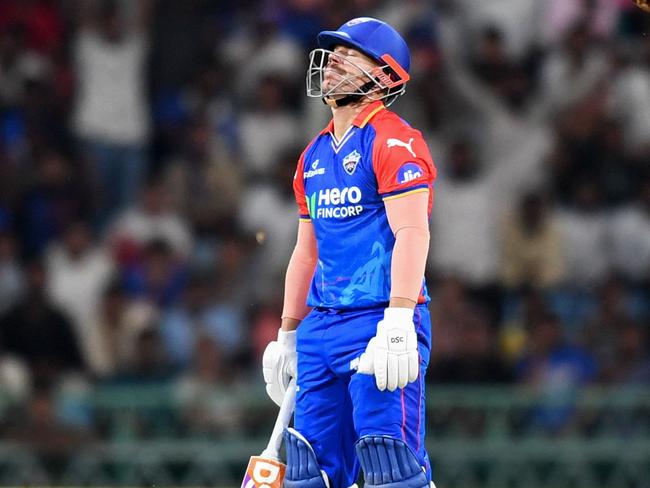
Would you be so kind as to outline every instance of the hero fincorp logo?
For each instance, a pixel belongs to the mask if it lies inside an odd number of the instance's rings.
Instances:
[[[325,174],[325,168],[323,167],[318,167],[320,160],[316,159],[312,164],[310,169],[304,172],[303,175],[304,179],[307,179],[318,175],[322,175]]]
[[[412,162],[408,162],[401,166],[398,172],[397,177],[397,182],[401,184],[402,183],[407,183],[414,180],[420,178],[423,174],[420,166]]]
[[[332,218],[340,219],[360,215],[363,210],[363,206],[359,204],[362,197],[362,192],[357,186],[350,187],[322,189],[306,197],[306,201],[310,217],[313,219]]]

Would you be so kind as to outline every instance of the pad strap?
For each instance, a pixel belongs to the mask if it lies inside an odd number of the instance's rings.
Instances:
[[[283,486],[286,488],[330,488],[325,473],[321,470],[312,446],[309,443],[299,432],[292,428],[287,428],[284,433],[284,437],[287,462],[285,477]]]
[[[385,436],[363,436],[356,444],[356,449],[364,474],[366,488],[430,488],[430,483],[427,476],[415,455],[408,445],[401,440]]]

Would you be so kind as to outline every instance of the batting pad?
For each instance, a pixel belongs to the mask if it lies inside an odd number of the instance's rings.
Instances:
[[[364,474],[366,488],[430,488],[430,483],[422,467],[411,449],[401,440],[383,436],[364,436],[357,442],[356,449]]]
[[[292,428],[287,428],[284,433],[284,438],[287,461],[286,473],[283,486],[286,488],[329,488],[327,477],[320,467],[313,449],[309,443],[299,432]]]

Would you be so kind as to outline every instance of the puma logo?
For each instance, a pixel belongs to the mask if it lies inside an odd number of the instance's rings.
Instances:
[[[391,148],[396,146],[403,147],[409,151],[413,157],[417,157],[413,150],[411,146],[412,142],[413,142],[414,138],[410,138],[407,144],[403,141],[395,138],[389,138],[387,141],[387,148]]]

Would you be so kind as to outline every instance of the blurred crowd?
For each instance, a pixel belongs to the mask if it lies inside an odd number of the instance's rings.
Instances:
[[[297,209],[290,185],[298,156],[310,138],[328,122],[329,109],[303,95],[307,56],[320,30],[334,28],[354,16],[371,15],[390,22],[406,37],[412,53],[412,79],[405,95],[392,108],[424,134],[438,169],[427,275],[432,296],[433,352],[428,378],[433,383],[519,383],[557,395],[591,383],[650,385],[650,17],[625,0],[358,0],[124,1],[60,0],[3,0],[0,4],[0,383],[6,396],[32,400],[25,417],[48,411],[51,392],[64,386],[176,384],[187,399],[207,388],[260,380],[261,353],[279,327],[284,271],[296,237]],[[192,419],[226,429],[233,419],[213,412],[208,420],[198,414]]]

